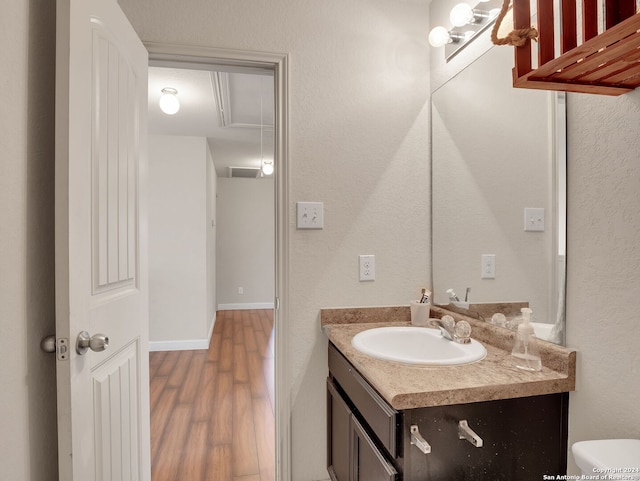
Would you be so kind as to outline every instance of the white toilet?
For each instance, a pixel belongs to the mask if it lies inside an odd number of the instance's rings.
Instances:
[[[593,476],[600,475],[600,479],[640,480],[640,440],[634,439],[607,439],[605,440],[594,440],[575,442],[572,447],[572,452],[576,463],[584,475]],[[603,475],[611,476],[603,479]],[[589,479],[599,479],[597,478],[585,478]]]

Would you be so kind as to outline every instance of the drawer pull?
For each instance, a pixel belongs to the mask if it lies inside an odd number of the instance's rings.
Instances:
[[[458,429],[459,439],[465,439],[473,445],[478,448],[483,447],[483,441],[469,426],[467,420],[461,420],[458,424]]]
[[[411,425],[410,429],[411,435],[411,444],[416,446],[419,450],[425,454],[431,453],[431,447],[427,441],[423,437],[420,433],[417,425]]]

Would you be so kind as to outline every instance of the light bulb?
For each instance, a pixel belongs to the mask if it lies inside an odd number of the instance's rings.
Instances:
[[[162,94],[159,101],[160,108],[164,113],[169,115],[173,115],[179,111],[180,105],[179,101],[177,97],[177,90],[172,88],[165,88],[161,90]]]
[[[460,3],[453,7],[450,13],[450,20],[453,25],[459,27],[474,22],[474,13],[472,7],[465,3]]]
[[[268,176],[269,175],[273,174],[274,170],[274,167],[272,162],[263,162],[262,166],[262,170],[263,174]]]
[[[430,33],[428,38],[429,42],[432,46],[437,48],[441,47],[450,42],[450,35],[448,31],[445,27],[441,26],[436,26],[438,27],[433,28]]]

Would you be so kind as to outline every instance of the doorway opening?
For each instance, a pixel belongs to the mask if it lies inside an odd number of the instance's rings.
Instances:
[[[195,366],[206,356],[216,356],[225,350],[231,352],[231,360],[235,357],[241,365],[243,361],[242,350],[231,343],[224,344],[220,341],[230,334],[236,340],[241,336],[260,338],[271,323],[273,358],[271,375],[273,381],[271,412],[274,416],[275,433],[270,434],[262,429],[260,436],[271,436],[274,455],[270,478],[268,463],[262,462],[262,477],[255,477],[260,480],[275,479],[284,481],[289,479],[289,412],[288,397],[285,393],[287,382],[285,366],[286,332],[283,325],[286,318],[287,296],[286,262],[287,240],[286,176],[287,142],[287,60],[286,55],[148,44],[149,66],[205,72],[213,80],[212,72],[224,73],[211,83],[212,91],[221,99],[230,92],[221,90],[221,80],[252,74],[268,80],[260,82],[261,104],[259,126],[260,135],[259,150],[260,165],[248,166],[254,170],[261,167],[265,160],[274,167],[272,201],[273,222],[272,257],[272,303],[236,303],[223,299],[214,301],[218,309],[215,323],[210,326],[213,331],[211,348],[194,358],[194,351],[176,359],[176,365]],[[248,385],[234,389],[230,399],[239,402],[238,412],[248,410],[245,402]],[[233,170],[242,171],[246,165],[228,165],[216,170],[219,178],[228,172],[229,179],[233,178]],[[207,437],[203,423],[184,435],[187,439]],[[242,296],[248,286],[232,282],[229,289]],[[206,454],[219,457],[234,456],[223,448],[217,448]],[[241,378],[243,369],[258,361],[249,354],[244,356],[245,367],[237,367]],[[228,116],[221,121],[234,122],[228,108],[218,110],[217,115]],[[264,105],[271,102],[273,123],[270,127],[265,120],[269,110]],[[206,399],[194,401],[203,409],[215,410],[217,406],[204,406]],[[272,101],[262,91],[265,84],[272,87]],[[252,461],[233,460],[236,466],[250,466]],[[252,242],[266,244],[266,239],[256,238]],[[186,454],[197,457],[198,448]],[[233,475],[254,474],[240,470]],[[257,130],[256,123],[243,128]],[[176,413],[177,417],[187,417],[187,412]],[[218,353],[211,352],[219,341]],[[266,157],[272,147],[273,158]],[[202,349],[206,346],[194,346],[190,349]],[[218,383],[226,376],[218,376]],[[253,151],[258,152],[254,141]],[[257,378],[246,378],[255,382]],[[241,328],[246,331],[239,335]],[[219,327],[219,335],[214,334]]]

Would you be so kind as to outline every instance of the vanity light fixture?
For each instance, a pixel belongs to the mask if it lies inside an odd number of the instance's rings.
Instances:
[[[453,7],[450,13],[450,22],[456,27],[461,27],[470,24],[475,24],[480,23],[485,19],[489,19],[489,12],[482,10],[474,9],[466,3],[459,3]]]
[[[180,105],[179,101],[177,97],[177,93],[178,93],[176,89],[167,87],[161,90],[162,94],[159,101],[160,108],[165,114],[169,115],[173,115],[179,111]]]
[[[437,26],[432,29],[429,35],[429,42],[434,48],[445,47],[445,57],[447,62],[464,47],[468,44],[478,35],[487,29],[495,20],[500,12],[501,0],[482,0],[473,7],[467,3],[459,3],[453,7],[448,18],[453,26],[450,30],[443,26]],[[479,6],[483,8],[476,8]]]
[[[441,26],[437,26],[430,32],[429,37],[429,43],[434,47],[441,47],[449,43],[457,43],[461,42],[465,39],[465,35],[455,31],[448,31],[445,27]]]

